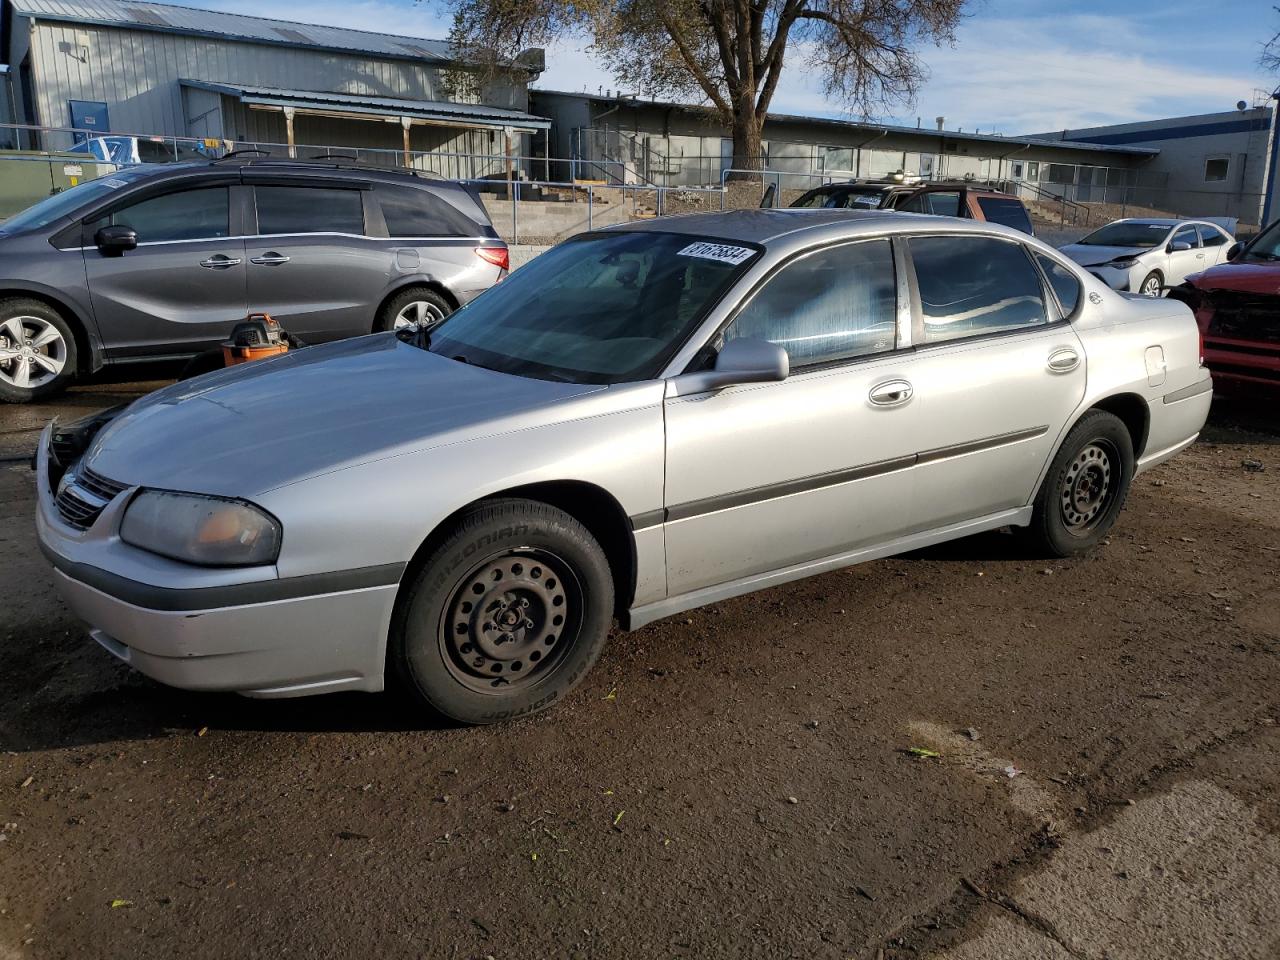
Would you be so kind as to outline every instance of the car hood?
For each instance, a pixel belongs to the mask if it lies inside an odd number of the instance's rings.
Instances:
[[[1229,290],[1250,293],[1280,296],[1280,262],[1259,262],[1238,261],[1219,265],[1187,278],[1197,289],[1208,291],[1215,290]]]
[[[605,387],[540,381],[500,373],[441,357],[383,334],[294,351],[275,359],[258,361],[172,385],[135,402],[97,435],[84,460],[98,474],[121,483],[230,496],[252,496],[282,485],[378,457],[393,455],[468,435],[486,423],[485,433],[525,424],[510,423],[534,411]]]
[[[1086,245],[1082,244],[1069,244],[1060,248],[1059,252],[1083,266],[1093,266],[1103,264],[1122,256],[1135,257],[1151,252],[1153,248]]]

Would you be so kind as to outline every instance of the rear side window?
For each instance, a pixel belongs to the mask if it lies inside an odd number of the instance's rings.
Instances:
[[[1033,232],[1029,215],[1021,201],[1012,197],[980,196],[976,199],[986,221],[1001,224],[1029,234]]]
[[[298,186],[268,186],[260,185],[255,187],[259,235],[278,234],[337,233],[364,235],[363,201],[359,190],[337,188]]]
[[[88,227],[91,232],[107,224],[128,226],[136,231],[140,243],[228,237],[229,233],[229,195],[227,187],[208,187],[183,191],[150,198],[116,211],[112,215],[89,223]]]
[[[928,191],[912,197],[900,205],[898,209],[905,211],[947,216],[961,216],[960,199],[960,193],[956,191]]]
[[[1069,316],[1075,309],[1078,304],[1081,292],[1081,285],[1072,272],[1051,258],[1037,252],[1035,256],[1051,286],[1061,306],[1064,316]]]
[[[1221,232],[1212,226],[1206,225],[1197,225],[1201,238],[1204,247],[1214,247],[1222,245],[1226,243],[1228,238]]]
[[[748,337],[767,340],[784,347],[793,366],[800,367],[884,352],[895,348],[896,288],[893,255],[887,239],[834,246],[799,258],[775,273],[746,305],[725,332],[725,340]]]
[[[395,184],[379,184],[374,192],[379,201],[390,237],[461,237],[478,235],[479,228],[454,207],[428,190]]]
[[[987,237],[914,237],[909,240],[921,301],[924,323],[924,343],[933,343],[1045,325],[1048,319],[1040,277],[1020,244]]]

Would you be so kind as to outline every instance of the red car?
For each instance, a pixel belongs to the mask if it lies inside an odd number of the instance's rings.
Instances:
[[[1228,261],[1189,277],[1185,283],[1171,290],[1169,296],[1187,303],[1195,311],[1201,334],[1204,357],[1217,382],[1231,381],[1280,388],[1280,223],[1279,219],[1247,244],[1238,243],[1227,252]]]

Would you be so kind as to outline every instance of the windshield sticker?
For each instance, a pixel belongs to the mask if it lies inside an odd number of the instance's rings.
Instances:
[[[694,257],[719,261],[734,265],[739,265],[752,256],[755,251],[749,248],[731,245],[702,242],[695,242],[678,251],[677,255]]]

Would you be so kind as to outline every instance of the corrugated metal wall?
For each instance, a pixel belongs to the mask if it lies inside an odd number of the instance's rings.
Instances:
[[[411,62],[152,32],[66,24],[37,22],[31,46],[40,124],[63,127],[69,124],[68,99],[99,100],[108,104],[112,129],[119,132],[180,135],[188,133],[179,79],[427,100],[451,99],[442,89],[440,70]],[[276,129],[269,113],[245,111],[257,115],[243,132],[251,139],[276,139],[266,128],[254,128],[255,122]],[[88,35],[88,53],[82,60],[76,34]],[[521,100],[524,91],[502,90],[503,99]],[[23,30],[26,21],[15,17],[15,26]]]

